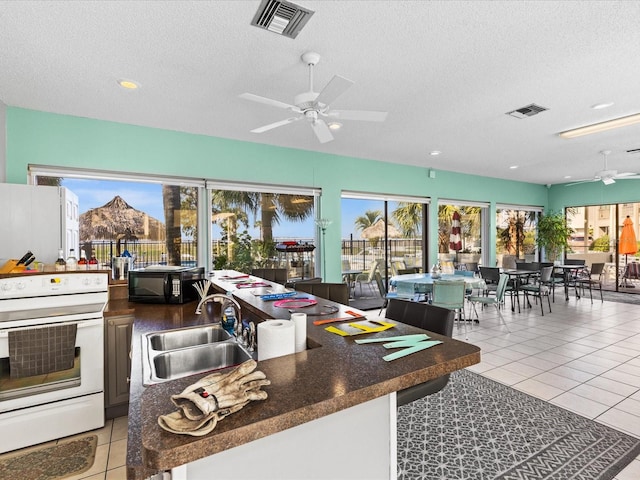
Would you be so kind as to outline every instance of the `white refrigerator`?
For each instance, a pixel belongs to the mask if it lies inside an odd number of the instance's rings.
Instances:
[[[66,187],[25,185],[21,184],[0,183],[0,266],[10,259],[19,259],[29,250],[35,255],[36,261],[51,264],[57,259],[58,249],[62,248],[66,259],[71,248],[75,249],[76,255],[79,259],[79,212],[78,197]]]

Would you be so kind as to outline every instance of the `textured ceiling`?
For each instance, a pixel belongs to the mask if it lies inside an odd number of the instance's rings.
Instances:
[[[294,40],[249,25],[260,3],[256,1],[0,2],[0,100],[11,106],[269,144],[544,184],[562,183],[590,177],[604,165],[600,150],[611,150],[608,168],[640,173],[640,154],[630,155],[625,150],[640,148],[640,124],[571,140],[560,139],[557,133],[570,128],[640,112],[640,2],[630,1],[514,1],[296,1],[316,13]],[[340,109],[389,111],[385,123],[346,121],[333,142],[320,144],[305,121],[298,122],[258,135],[248,130],[292,116],[290,112],[237,98],[246,91],[290,103],[295,95],[308,89],[308,73],[299,56],[310,49],[322,55],[314,76],[318,91],[337,73],[356,83],[331,106]],[[534,102],[550,110],[521,120],[504,114]],[[127,92],[115,83],[121,77],[140,82],[141,89]],[[591,105],[613,101],[612,107],[595,111]],[[427,154],[434,149],[444,152],[436,158]]]

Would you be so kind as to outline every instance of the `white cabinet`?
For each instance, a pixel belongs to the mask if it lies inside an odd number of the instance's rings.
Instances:
[[[38,261],[50,264],[56,261],[58,248],[63,248],[66,256],[73,247],[79,257],[79,208],[77,195],[64,187],[23,185],[19,184],[0,183],[0,223],[2,230],[0,237],[0,265],[9,259],[18,259],[30,249]]]

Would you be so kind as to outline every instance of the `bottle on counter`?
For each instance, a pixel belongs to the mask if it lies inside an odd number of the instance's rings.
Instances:
[[[66,262],[64,258],[64,256],[63,249],[59,249],[58,252],[58,257],[55,263],[55,270],[58,271],[65,271],[66,269]]]
[[[94,253],[92,253],[88,262],[88,269],[91,270],[98,270],[98,263],[97,258],[96,258]]]
[[[69,255],[66,260],[66,270],[69,271],[74,271],[78,269],[77,263],[78,265],[77,259],[75,255],[75,249],[71,248],[70,251]]]
[[[233,336],[235,336],[235,332],[237,321],[235,310],[235,306],[229,301],[225,300],[222,304],[221,310],[222,312],[222,319],[221,324],[222,328]],[[227,296],[232,297],[231,292],[227,292]]]
[[[86,257],[85,251],[81,251],[80,258],[77,263],[78,269],[79,270],[87,270],[88,268],[88,261]]]

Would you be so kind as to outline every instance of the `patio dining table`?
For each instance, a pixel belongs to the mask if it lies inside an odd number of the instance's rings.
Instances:
[[[350,299],[351,298],[355,297],[355,280],[356,276],[363,273],[363,270],[352,269],[347,270],[342,270],[342,277],[345,279],[348,286]]]
[[[502,269],[501,273],[507,274],[513,289],[513,293],[516,297],[518,308],[518,314],[521,310],[519,298],[520,285],[523,283],[527,283],[529,279],[533,276],[539,276],[539,270],[515,269]],[[512,295],[511,304],[511,308],[512,312],[516,311]],[[515,281],[511,282],[512,278]]]
[[[434,279],[430,273],[415,273],[413,274],[403,274],[394,276],[390,278],[390,285],[396,288],[399,293],[404,292],[409,294],[413,291],[413,295],[428,295],[432,290],[434,281],[464,281],[468,288],[484,288],[485,283],[482,278],[473,276],[449,274],[442,274]]]
[[[571,283],[572,276],[576,275],[578,271],[585,268],[584,264],[580,265],[572,264],[562,264],[560,265],[554,265],[555,269],[562,270],[563,274],[563,280],[565,295],[565,300],[568,301],[569,299],[569,287]],[[578,292],[576,289],[576,297],[579,298]]]

